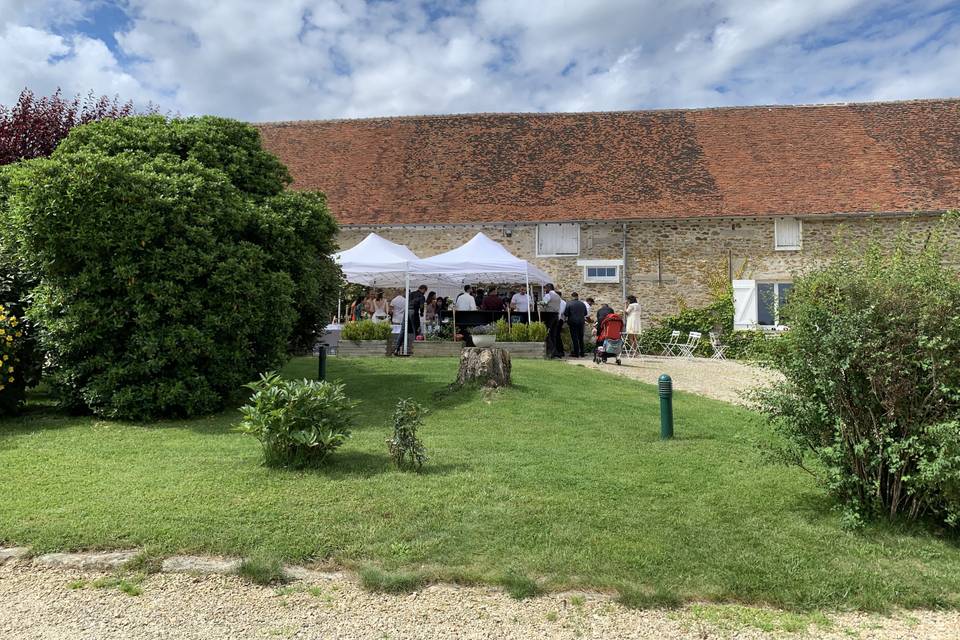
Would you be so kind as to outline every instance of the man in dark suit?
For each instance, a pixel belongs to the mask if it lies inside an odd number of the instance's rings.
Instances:
[[[573,292],[571,296],[571,301],[565,305],[564,315],[570,331],[572,344],[571,353],[572,357],[584,357],[584,329],[586,318],[588,313],[586,305],[580,300],[577,292]]]

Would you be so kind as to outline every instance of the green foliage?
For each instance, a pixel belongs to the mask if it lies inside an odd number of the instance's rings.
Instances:
[[[21,356],[24,340],[23,323],[9,310],[0,303],[0,417],[17,413],[25,400],[25,382],[21,370]]]
[[[532,342],[543,342],[547,339],[548,331],[546,325],[541,322],[533,322],[528,325],[527,336],[527,341]]]
[[[427,334],[425,339],[428,341],[444,341],[449,342],[453,341],[454,336],[455,326],[452,322],[442,322],[436,326],[435,330]]]
[[[386,340],[391,337],[392,327],[390,323],[386,322],[375,322],[371,320],[361,320],[348,322],[344,324],[341,330],[341,340],[357,341],[368,340]]]
[[[529,324],[523,323],[514,323],[510,325],[503,319],[499,319],[495,325],[497,341],[504,342],[542,342],[546,339],[547,329],[543,323],[535,322]]]
[[[334,239],[337,229],[335,222],[328,209],[325,194],[308,192],[283,192],[265,201],[260,214],[254,218],[251,240],[269,252],[268,269],[289,273],[294,285],[293,297],[296,317],[288,348],[295,353],[310,352],[336,308],[336,302],[339,288],[342,283],[342,272],[329,256],[337,250]]]
[[[402,470],[407,469],[419,470],[427,459],[425,448],[417,436],[417,431],[422,422],[422,416],[427,412],[424,407],[411,398],[398,400],[393,417],[394,432],[392,438],[387,440],[388,448],[391,457],[398,468]]]
[[[262,374],[259,381],[245,385],[254,392],[248,404],[240,408],[243,418],[236,430],[257,438],[263,447],[265,461],[268,466],[290,466],[296,468],[319,465],[350,437],[351,413],[356,405],[348,400],[342,384],[311,380],[283,380],[277,373]]]
[[[34,286],[27,316],[37,328],[40,345],[52,366],[50,385],[65,408],[124,418],[186,417],[217,411],[233,398],[241,382],[284,361],[289,343],[300,349],[312,341],[340,282],[337,269],[328,258],[335,228],[321,195],[281,193],[290,177],[279,161],[261,148],[257,130],[242,123],[210,117],[175,120],[149,116],[97,122],[73,129],[51,157],[11,165],[3,169],[2,244]]]
[[[372,567],[364,567],[360,571],[361,586],[368,591],[384,593],[406,593],[418,590],[426,584],[426,577],[419,573],[404,571],[389,572]]]
[[[243,559],[237,569],[237,575],[255,584],[264,586],[285,583],[288,578],[285,573],[281,559],[276,555],[263,550],[259,550],[251,556]]]
[[[894,252],[886,252],[875,242],[857,256],[841,255],[828,266],[797,281],[785,312],[790,331],[777,340],[771,352],[772,363],[785,374],[786,382],[758,396],[759,405],[787,444],[774,451],[776,459],[809,468],[846,510],[849,523],[877,517],[913,519],[925,515],[957,528],[960,451],[957,422],[960,417],[960,279],[942,264],[944,246],[942,229],[919,250],[911,250],[905,237]],[[944,225],[957,225],[955,218]]]

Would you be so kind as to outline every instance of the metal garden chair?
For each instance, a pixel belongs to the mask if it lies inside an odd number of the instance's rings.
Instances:
[[[687,343],[683,344],[677,344],[676,346],[679,352],[679,357],[693,358],[693,353],[699,344],[702,334],[699,332],[690,332],[689,334]]]
[[[725,352],[729,346],[720,343],[719,335],[715,332],[710,332],[709,335],[711,346],[714,352],[710,359],[726,360]]]
[[[672,357],[680,355],[678,348],[679,346],[679,340],[681,332],[678,330],[673,330],[670,335],[669,341],[661,344],[663,348],[661,356]]]

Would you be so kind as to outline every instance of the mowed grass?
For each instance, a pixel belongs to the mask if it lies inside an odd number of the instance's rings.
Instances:
[[[196,420],[143,425],[64,416],[39,406],[21,418],[0,422],[0,541],[46,550],[145,547],[153,554],[208,553],[244,556],[265,549],[287,561],[327,560],[387,577],[395,575],[496,584],[523,583],[545,588],[599,588],[619,591],[624,602],[654,605],[692,599],[777,605],[792,609],[960,606],[960,550],[954,543],[923,532],[878,527],[862,532],[846,532],[813,482],[800,471],[764,465],[754,441],[765,433],[758,417],[744,409],[682,393],[675,396],[676,440],[660,442],[656,387],[559,363],[515,360],[515,388],[492,394],[471,390],[439,394],[456,375],[454,359],[332,359],[329,363],[329,377],[345,380],[349,394],[358,400],[354,436],[322,471],[287,471],[263,467],[258,442],[232,431],[237,412]],[[394,402],[408,395],[431,408],[420,432],[431,456],[422,474],[397,472],[385,451]],[[315,358],[291,361],[286,376],[316,376]]]

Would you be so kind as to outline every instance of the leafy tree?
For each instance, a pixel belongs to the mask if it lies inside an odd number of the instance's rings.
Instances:
[[[281,363],[297,317],[293,276],[307,280],[300,288],[322,295],[336,286],[336,269],[324,254],[292,252],[327,250],[335,227],[320,196],[282,193],[290,177],[281,163],[262,149],[257,131],[243,123],[212,117],[169,120],[160,116],[142,116],[95,123],[74,129],[49,158],[19,163],[5,169],[7,202],[4,235],[31,275],[39,280],[28,317],[39,325],[41,342],[54,366],[51,383],[66,406],[114,417],[143,418],[196,415],[221,409],[246,380]],[[322,266],[307,268],[307,259]]]
[[[120,103],[118,98],[96,97],[90,92],[82,102],[79,96],[66,100],[59,89],[51,96],[38,97],[28,89],[23,89],[15,105],[11,107],[0,105],[0,166],[26,159],[49,156],[73,127],[100,120],[121,118],[133,115],[136,111],[133,102]],[[146,111],[155,112],[156,108],[151,105]]]
[[[915,519],[926,515],[955,528],[960,525],[960,278],[945,262],[947,226],[956,234],[957,218],[948,216],[942,229],[916,250],[905,234],[893,253],[874,243],[860,255],[841,255],[831,265],[797,280],[788,305],[783,308],[790,331],[776,341],[772,352],[773,364],[785,374],[786,382],[758,395],[761,407],[786,444],[775,452],[778,459],[811,471],[843,506],[850,523],[878,517]]]

